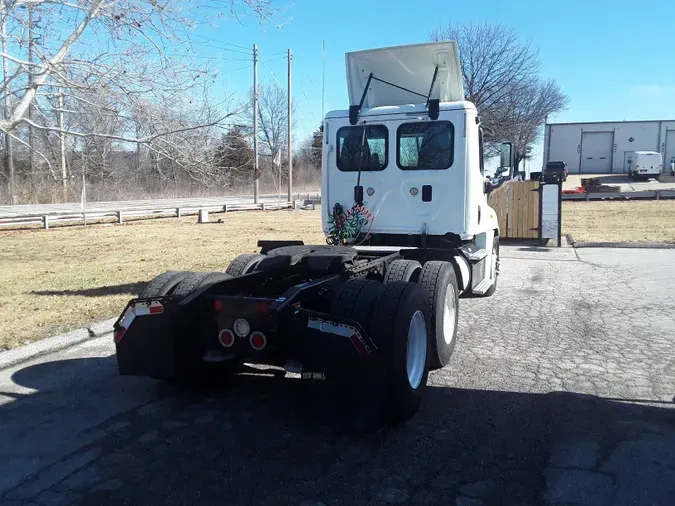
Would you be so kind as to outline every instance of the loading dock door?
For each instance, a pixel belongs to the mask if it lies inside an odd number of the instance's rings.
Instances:
[[[582,146],[580,172],[585,173],[610,173],[611,169],[613,142],[613,132],[582,132]]]
[[[663,161],[664,165],[664,172],[670,172],[671,161],[675,160],[675,130],[667,130],[666,135],[665,157]]]

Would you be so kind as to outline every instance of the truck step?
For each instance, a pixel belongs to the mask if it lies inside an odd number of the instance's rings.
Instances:
[[[472,292],[473,294],[480,295],[484,294],[492,285],[493,284],[493,280],[488,278],[486,278],[473,289]]]
[[[487,249],[482,248],[474,251],[468,250],[470,249],[465,249],[463,250],[465,253],[468,259],[473,262],[477,262],[483,259],[487,256],[488,252]]]

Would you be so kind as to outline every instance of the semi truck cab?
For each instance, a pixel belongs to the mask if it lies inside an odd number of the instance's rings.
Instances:
[[[347,65],[351,104],[348,110],[330,112],[323,122],[322,224],[328,244],[308,245],[296,240],[259,241],[260,253],[242,253],[222,272],[169,271],[156,276],[137,297],[130,301],[113,327],[119,374],[148,376],[172,383],[218,383],[242,371],[242,364],[282,367],[291,372],[320,377],[339,388],[350,406],[366,405],[374,420],[397,424],[409,419],[418,410],[426,385],[429,371],[448,366],[457,341],[460,294],[488,297],[495,293],[499,268],[499,231],[495,212],[488,206],[484,182],[482,134],[475,107],[464,100],[458,52],[454,41],[347,53]]]
[[[346,54],[347,79],[351,106],[347,109],[328,112],[323,123],[322,192],[325,204],[322,211],[324,233],[330,237],[341,220],[339,212],[355,205],[366,213],[367,219],[353,220],[348,243],[371,246],[428,247],[443,248],[471,245],[491,258],[499,232],[496,213],[488,206],[485,181],[483,134],[475,105],[465,100],[459,55],[454,41],[360,51]],[[506,143],[504,159],[511,160],[511,145]],[[480,279],[489,286],[491,275],[486,269],[487,279]]]

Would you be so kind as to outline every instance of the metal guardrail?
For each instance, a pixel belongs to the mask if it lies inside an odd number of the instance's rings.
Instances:
[[[16,216],[0,218],[0,228],[5,227],[19,228],[40,225],[47,230],[51,225],[98,222],[105,220],[114,220],[119,224],[123,223],[125,218],[154,218],[180,217],[199,214],[201,210],[210,213],[223,213],[240,211],[293,209],[304,206],[306,202],[320,203],[321,195],[317,192],[295,194],[298,198],[293,201],[282,202],[246,203],[225,203],[221,205],[189,206],[154,207],[150,206],[129,207],[117,209],[97,210],[83,212],[59,212],[24,214]]]
[[[598,192],[571,194],[562,194],[562,200],[581,201],[614,200],[648,200],[675,199],[675,190],[651,190],[647,191],[619,192]]]

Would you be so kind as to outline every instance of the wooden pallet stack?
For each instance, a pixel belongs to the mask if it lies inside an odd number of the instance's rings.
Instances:
[[[620,192],[620,186],[606,185],[602,184],[601,178],[581,178],[581,185],[587,193],[606,192]]]

